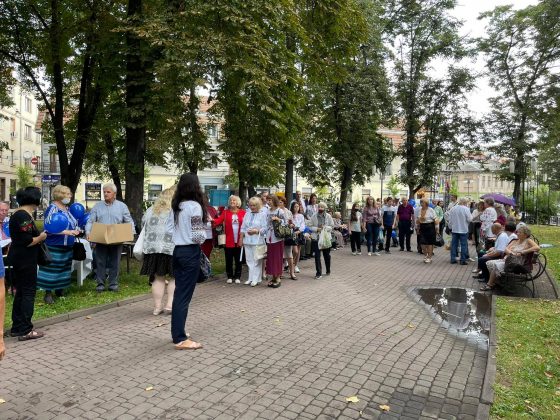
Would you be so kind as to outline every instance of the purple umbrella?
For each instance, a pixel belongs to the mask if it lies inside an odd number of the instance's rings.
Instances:
[[[486,194],[481,197],[483,199],[489,198],[493,198],[495,202],[500,203],[506,205],[515,206],[515,200],[512,198],[507,197],[501,194],[495,193],[489,193],[491,194]]]

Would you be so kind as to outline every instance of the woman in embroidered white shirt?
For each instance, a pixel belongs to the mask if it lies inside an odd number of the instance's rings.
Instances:
[[[256,286],[261,282],[262,272],[262,247],[266,247],[265,238],[267,231],[267,218],[265,213],[261,212],[262,200],[258,197],[251,197],[248,202],[249,212],[246,213],[241,227],[241,232],[243,236],[243,243],[245,254],[246,263],[248,268],[248,280],[244,283],[247,285]]]
[[[433,250],[436,240],[436,233],[438,230],[440,222],[434,210],[429,207],[429,200],[423,197],[420,201],[420,207],[416,209],[416,227],[423,253],[425,256],[424,263],[432,263]]]
[[[171,233],[175,247],[173,253],[173,271],[175,279],[175,289],[172,307],[171,332],[173,341],[177,350],[196,350],[202,348],[201,344],[194,341],[187,337],[185,327],[189,306],[200,272],[201,244],[206,240],[205,229],[205,222],[207,218],[206,204],[198,178],[195,174],[189,173],[181,176],[175,193],[172,200],[172,211],[169,216],[167,223],[168,232]]]

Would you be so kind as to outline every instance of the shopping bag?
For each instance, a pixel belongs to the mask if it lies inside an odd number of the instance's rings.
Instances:
[[[134,245],[133,250],[133,254],[135,258],[139,261],[143,261],[143,246],[145,235],[145,229],[142,229]]]
[[[328,249],[332,247],[331,235],[329,231],[328,233],[327,230],[323,228],[320,233],[319,235],[318,244],[319,249]]]

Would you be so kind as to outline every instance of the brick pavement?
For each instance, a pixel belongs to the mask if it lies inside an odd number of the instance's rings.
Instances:
[[[0,405],[0,418],[73,419],[77,418],[162,419],[295,419],[420,418],[473,419],[477,411],[486,362],[486,349],[475,343],[448,333],[437,324],[429,313],[406,294],[411,286],[458,287],[477,287],[478,283],[470,278],[472,266],[449,265],[447,252],[437,250],[433,265],[424,265],[419,254],[394,251],[391,255],[353,257],[347,248],[333,253],[333,275],[315,281],[312,261],[303,262],[299,281],[284,280],[282,288],[255,287],[212,282],[198,286],[191,308],[187,330],[206,347],[201,352],[175,351],[170,340],[169,317],[151,315],[151,300],[144,301],[47,327],[45,339],[21,343],[8,338],[8,358],[0,364],[0,397],[7,402]],[[346,403],[348,396],[358,396],[359,403]],[[381,412],[380,405],[390,406],[389,412]]]

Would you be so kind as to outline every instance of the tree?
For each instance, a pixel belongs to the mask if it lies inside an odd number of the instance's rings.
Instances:
[[[443,163],[453,163],[461,160],[467,147],[474,137],[476,126],[468,110],[465,94],[474,87],[474,78],[468,70],[450,64],[442,77],[431,76],[432,67],[436,59],[448,60],[452,63],[468,56],[467,41],[459,36],[460,21],[450,16],[449,12],[457,5],[455,0],[392,0],[388,2],[385,18],[386,36],[393,50],[393,88],[396,96],[398,121],[402,123],[405,133],[403,145],[397,152],[404,160],[404,173],[400,180],[409,187],[410,198],[420,189],[431,184],[434,176],[438,174]]]
[[[17,175],[16,183],[18,190],[19,188],[23,188],[34,185],[33,184],[33,178],[32,173],[29,167],[27,166],[18,166],[16,171]]]
[[[386,185],[392,197],[398,197],[400,192],[400,184],[398,176],[394,173],[390,178]]]
[[[345,217],[346,209],[345,204],[354,184],[362,184],[374,174],[375,169],[385,167],[392,155],[383,138],[376,132],[385,115],[384,110],[390,110],[386,80],[383,64],[383,47],[381,42],[380,23],[377,18],[379,7],[377,2],[346,1],[338,4],[337,15],[324,18],[327,25],[316,22],[318,48],[320,60],[310,62],[307,79],[310,98],[306,117],[307,123],[305,144],[307,148],[300,163],[300,172],[316,186],[340,185],[340,196],[341,210]],[[317,66],[322,66],[328,69],[320,74]],[[346,22],[353,22],[350,27]]]
[[[6,0],[0,3],[0,68],[14,66],[24,86],[35,92],[45,107],[59,158],[62,184],[67,185],[74,193],[80,180],[84,156],[99,105],[106,91],[103,80],[110,70],[108,63],[114,52],[114,46],[107,40],[113,38],[120,6],[111,0],[103,0],[92,2],[71,2],[63,0],[39,1],[28,1]],[[70,118],[75,119],[74,130],[68,130],[64,123]]]
[[[536,147],[535,131],[538,125],[539,117],[549,101],[549,86],[558,80],[555,69],[560,58],[560,4],[554,0],[542,0],[539,4],[515,11],[511,6],[498,7],[492,11],[482,14],[481,18],[489,19],[486,36],[479,41],[480,50],[485,53],[491,86],[498,91],[499,95],[491,99],[492,110],[487,119],[488,129],[499,144],[491,148],[502,156],[510,157],[514,162],[514,198],[519,202],[527,158]]]

